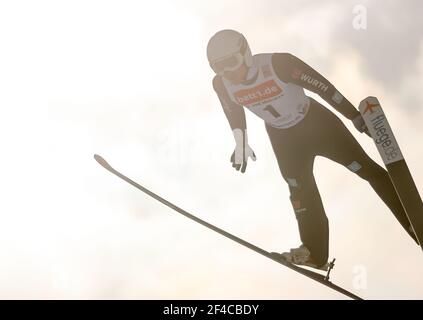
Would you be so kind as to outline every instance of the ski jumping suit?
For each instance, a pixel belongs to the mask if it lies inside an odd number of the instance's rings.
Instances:
[[[337,116],[319,103],[304,94],[304,89],[314,92],[351,121],[361,113],[344,97],[338,92],[334,86],[315,70],[293,55],[286,53],[274,53],[254,55],[254,64],[249,70],[246,81],[240,84],[233,84],[223,77],[217,75],[213,80],[213,85],[232,129],[246,129],[244,107],[248,109],[264,120],[267,131],[283,177],[289,186],[290,198],[298,223],[301,241],[309,249],[316,264],[320,266],[327,262],[329,246],[329,225],[313,173],[313,164],[316,156],[322,156],[339,163],[370,183],[374,190],[389,208],[408,233],[414,238],[410,231],[410,224],[386,170],[371,159]]]

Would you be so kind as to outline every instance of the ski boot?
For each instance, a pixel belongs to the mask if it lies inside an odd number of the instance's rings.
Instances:
[[[302,244],[299,248],[295,248],[290,250],[289,252],[285,252],[281,253],[272,252],[273,255],[278,256],[278,258],[283,259],[286,261],[296,265],[311,267],[319,270],[328,271],[330,267],[330,263],[326,263],[320,266],[316,264],[311,256],[311,254],[307,247]]]

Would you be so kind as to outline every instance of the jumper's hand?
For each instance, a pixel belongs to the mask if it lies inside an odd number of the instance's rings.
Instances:
[[[370,137],[371,137],[369,131],[361,114],[358,114],[352,121],[356,129],[360,132],[364,132]]]
[[[232,166],[238,171],[240,170],[243,174],[246,170],[248,159],[249,158],[251,158],[255,162],[256,158],[255,154],[249,145],[247,145],[244,147],[241,145],[237,145],[231,157]]]

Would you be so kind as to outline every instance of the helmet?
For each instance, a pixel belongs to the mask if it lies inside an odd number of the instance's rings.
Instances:
[[[207,47],[207,56],[211,67],[216,73],[221,75],[226,71],[232,71],[238,69],[244,62],[247,67],[251,67],[253,64],[253,59],[250,48],[244,36],[239,32],[232,30],[221,30],[214,35],[209,41]]]

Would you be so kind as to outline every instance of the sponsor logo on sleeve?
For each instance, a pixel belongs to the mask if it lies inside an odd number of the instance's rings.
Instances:
[[[320,90],[324,92],[325,92],[329,89],[329,85],[322,82],[316,79],[305,73],[301,70],[296,68],[295,67],[291,75],[291,77],[294,79],[300,80],[307,83]]]

